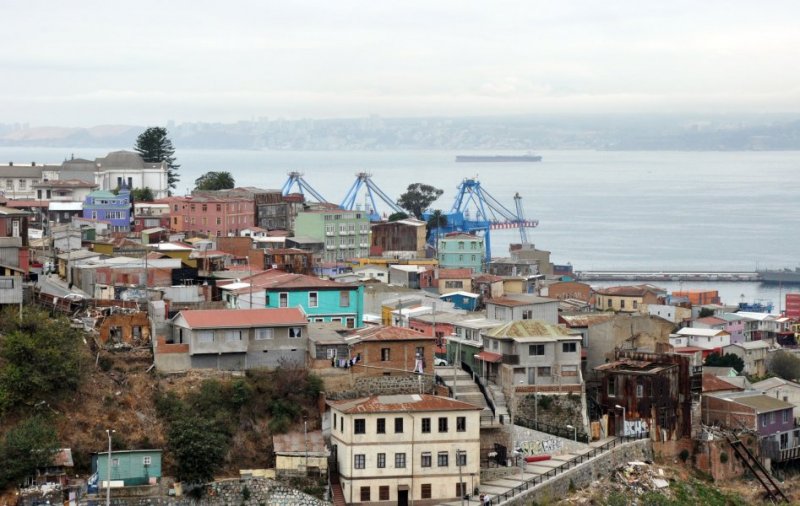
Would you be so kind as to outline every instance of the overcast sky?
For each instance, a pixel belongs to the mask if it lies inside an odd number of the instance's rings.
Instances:
[[[2,0],[0,48],[0,123],[26,122],[32,125],[86,126],[100,124],[162,124],[168,121],[230,121],[260,117],[348,117],[368,115],[405,116],[636,112],[738,113],[798,112],[800,105],[800,4],[797,0],[587,1],[497,1],[375,0],[241,1],[167,0],[107,1]]]

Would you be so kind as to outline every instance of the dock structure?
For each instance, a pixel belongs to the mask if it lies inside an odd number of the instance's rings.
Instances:
[[[577,278],[582,281],[649,281],[659,282],[674,281],[678,282],[685,281],[739,282],[757,282],[762,280],[759,273],[753,272],[721,271],[717,272],[703,271],[645,271],[623,270],[609,270],[607,271],[580,271],[575,273]]]

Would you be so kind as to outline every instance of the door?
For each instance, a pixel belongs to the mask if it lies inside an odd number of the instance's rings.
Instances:
[[[398,495],[397,506],[408,506],[408,490],[398,490]]]

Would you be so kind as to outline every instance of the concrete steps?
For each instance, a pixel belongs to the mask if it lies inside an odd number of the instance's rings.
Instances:
[[[455,398],[482,408],[483,409],[488,409],[488,404],[479,387],[473,380],[470,374],[460,369],[455,369],[451,366],[441,366],[435,368],[435,372],[444,382],[449,387],[453,390]]]

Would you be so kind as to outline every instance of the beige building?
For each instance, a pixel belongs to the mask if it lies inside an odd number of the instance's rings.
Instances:
[[[465,494],[471,494],[480,484],[480,408],[467,403],[444,397],[424,395],[381,395],[349,400],[329,401],[332,452],[335,457],[341,488],[347,504],[387,504],[423,506],[458,500]]]
[[[595,294],[595,306],[598,310],[628,313],[647,313],[647,305],[660,303],[660,296],[665,292],[661,289],[650,285],[643,285],[606,287],[606,288],[598,289]]]

